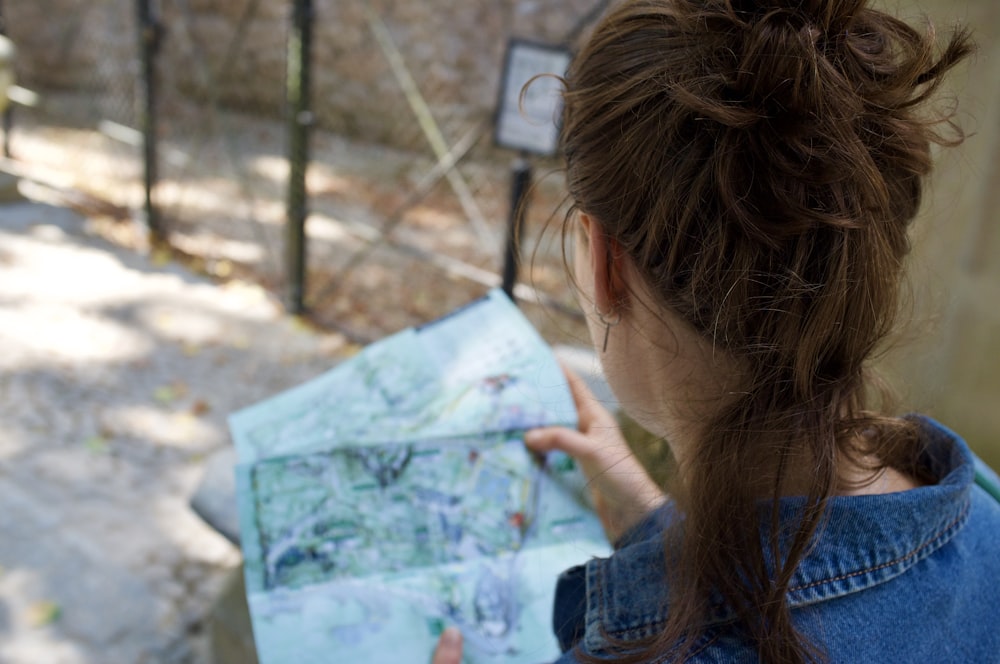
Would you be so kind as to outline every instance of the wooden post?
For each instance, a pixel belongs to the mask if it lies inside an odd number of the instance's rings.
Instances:
[[[287,196],[287,306],[290,313],[299,314],[304,312],[304,294],[306,286],[307,244],[305,229],[307,213],[306,177],[309,159],[309,139],[313,118],[310,87],[313,8],[312,0],[294,0],[292,23],[288,45],[287,95],[289,144],[289,178]]]
[[[156,94],[157,90],[156,63],[160,43],[161,27],[153,9],[153,0],[138,0],[136,5],[141,66],[140,87],[142,100],[140,124],[143,137],[144,184],[144,207],[146,227],[153,242],[166,241],[166,234],[154,202],[154,194],[158,173],[157,136],[157,111]]]

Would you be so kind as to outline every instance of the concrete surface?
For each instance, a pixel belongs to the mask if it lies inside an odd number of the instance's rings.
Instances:
[[[208,662],[207,615],[229,571],[240,563],[237,549],[193,514],[188,505],[208,456],[229,444],[225,414],[321,373],[349,350],[340,338],[312,332],[281,314],[279,307],[259,288],[244,284],[214,285],[174,264],[155,261],[111,245],[88,231],[88,222],[71,211],[37,201],[0,205],[0,560],[0,662],[7,664],[92,664],[197,663]]]

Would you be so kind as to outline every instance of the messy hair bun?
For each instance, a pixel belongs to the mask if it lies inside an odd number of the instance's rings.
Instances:
[[[562,133],[570,195],[628,255],[660,302],[734,359],[746,382],[709,424],[685,475],[686,534],[665,641],[694,633],[711,588],[739,615],[766,662],[803,662],[810,652],[796,637],[785,598],[790,579],[837,483],[837,460],[857,454],[858,431],[878,432],[864,451],[894,467],[907,468],[913,464],[914,434],[908,424],[866,411],[867,364],[894,321],[902,262],[909,249],[907,228],[920,206],[923,177],[930,171],[930,143],[956,143],[963,137],[947,116],[935,116],[924,108],[946,73],[972,51],[968,32],[958,31],[939,49],[933,30],[919,31],[860,0],[631,0],[618,5],[599,24],[567,72]],[[792,452],[808,457],[817,474],[784,564],[771,575],[757,529],[755,470],[778,467],[774,493],[780,495],[785,461]]]
[[[813,185],[790,196],[774,182],[757,181],[728,199],[745,228],[766,240],[768,234],[800,231],[822,222],[836,225],[858,223],[869,209],[906,221],[913,217],[919,205],[919,179],[930,170],[927,141],[942,139],[912,112],[937,89],[942,73],[969,50],[964,34],[956,36],[938,59],[935,42],[903,22],[865,7],[862,0],[788,2],[743,0],[731,3],[733,9],[714,34],[717,42],[704,63],[706,77],[689,81],[675,80],[677,98],[692,111],[731,129],[753,130],[757,145],[730,164],[734,171],[723,176],[734,185],[746,179],[746,170],[765,166],[777,176]],[[751,213],[740,209],[739,200],[757,201],[756,208],[769,223],[756,229]],[[828,186],[848,182],[853,195],[846,197]],[[894,181],[909,189],[909,196],[891,189]],[[751,136],[746,132],[739,132],[741,140]],[[777,199],[777,206],[765,203]]]

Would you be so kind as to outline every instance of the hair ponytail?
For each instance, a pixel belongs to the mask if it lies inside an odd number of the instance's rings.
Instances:
[[[893,324],[903,261],[910,248],[906,231],[920,204],[922,178],[930,171],[930,142],[954,143],[934,130],[945,118],[923,116],[920,109],[946,73],[972,50],[967,32],[958,31],[939,52],[934,39],[858,0],[636,0],[621,4],[602,21],[571,66],[566,80],[563,132],[569,193],[626,251],[659,301],[735,360],[745,377],[739,393],[723,404],[707,427],[685,472],[679,503],[685,514],[679,555],[667,570],[672,581],[669,620],[662,634],[641,652],[621,656],[621,661],[643,661],[670,653],[683,661],[717,599],[732,612],[768,664],[800,663],[821,660],[821,652],[798,637],[786,598],[794,571],[822,522],[826,500],[838,489],[837,459],[873,454],[885,465],[907,470],[914,466],[914,433],[906,422],[877,416],[867,409],[870,359]],[[814,473],[803,507],[791,522],[779,519],[777,498],[787,491],[788,465],[806,459]],[[768,513],[760,513],[761,494],[772,499]]]

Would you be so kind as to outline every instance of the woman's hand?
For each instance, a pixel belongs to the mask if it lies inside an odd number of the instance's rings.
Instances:
[[[525,435],[525,445],[538,454],[558,449],[574,458],[580,465],[588,483],[596,509],[609,541],[615,543],[647,514],[666,500],[666,494],[650,477],[629,448],[613,415],[599,403],[582,378],[563,366],[578,413],[578,430],[562,427],[550,427],[531,430]]]
[[[432,658],[431,664],[461,664],[463,651],[462,635],[456,627],[448,627],[442,632]]]

